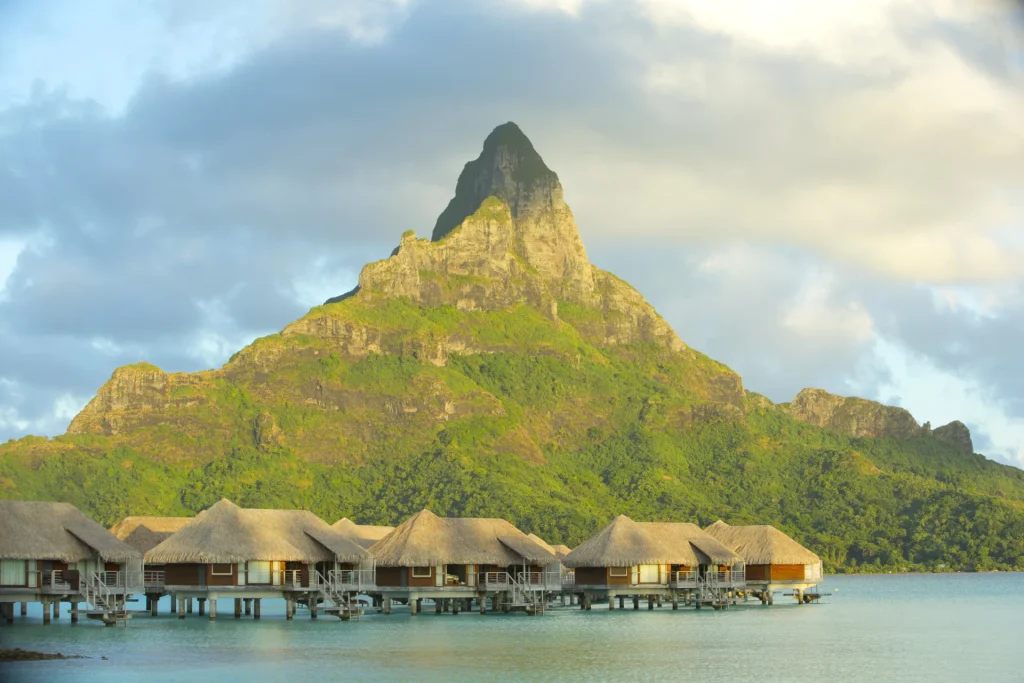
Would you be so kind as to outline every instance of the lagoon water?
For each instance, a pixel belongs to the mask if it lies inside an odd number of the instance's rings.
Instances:
[[[66,613],[50,626],[42,626],[39,606],[10,626],[0,626],[1,646],[86,655],[88,659],[0,664],[0,680],[100,682],[261,681],[442,681],[446,683],[489,681],[619,681],[798,682],[1024,681],[1024,573],[993,574],[830,576],[821,588],[828,595],[820,604],[799,606],[779,594],[772,608],[752,602],[724,611],[660,608],[609,612],[597,606],[590,613],[563,607],[540,617],[472,613],[435,615],[431,608],[414,618],[402,607],[389,616],[371,613],[352,623],[325,616],[313,622],[302,610],[291,623],[284,620],[283,601],[264,601],[262,620],[233,619],[231,600],[220,600],[217,621],[193,614],[181,621],[168,613],[169,600],[161,601],[161,617],[135,616],[127,627],[107,628],[94,621],[71,626]]]

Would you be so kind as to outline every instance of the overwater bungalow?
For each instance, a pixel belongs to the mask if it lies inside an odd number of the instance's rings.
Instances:
[[[742,557],[746,566],[746,581],[748,590],[766,604],[772,604],[774,591],[790,589],[798,602],[805,601],[807,589],[819,584],[823,579],[822,562],[818,556],[775,527],[768,525],[732,526],[720,520],[707,527],[706,531]]]
[[[243,602],[247,613],[259,619],[261,599],[280,598],[286,600],[286,616],[291,620],[299,603],[308,605],[311,617],[316,617],[321,603],[325,611],[348,619],[355,611],[354,595],[373,586],[373,560],[368,552],[352,540],[339,533],[311,512],[298,510],[243,509],[223,498],[145,554],[146,566],[163,565],[161,592],[173,594],[179,618],[191,609],[192,600],[197,599],[201,615],[208,601],[210,618],[215,619],[217,598],[234,598],[234,617],[241,617]]]
[[[474,599],[483,614],[490,599],[491,609],[522,610],[532,614],[542,611],[550,597],[561,590],[561,577],[556,556],[506,520],[474,518],[441,518],[423,509],[408,519],[369,549],[376,561],[377,598],[384,612],[389,614],[392,600],[408,601],[413,614],[419,613],[424,598],[434,600],[435,611],[469,609]]]
[[[332,525],[332,528],[345,536],[350,538],[363,547],[368,548],[386,536],[394,530],[393,526],[373,525],[364,525],[356,523],[347,518],[342,518]]]
[[[79,604],[84,603],[86,615],[114,624],[126,617],[125,601],[132,593],[141,592],[141,554],[120,540],[72,505],[65,503],[15,501],[0,501],[0,605],[3,617],[9,622],[13,620],[15,603],[21,602],[21,614],[26,615],[28,602],[42,602],[44,623],[50,623],[51,615],[58,618],[60,602],[71,603],[71,622],[78,622]]]
[[[181,529],[194,518],[188,517],[128,516],[109,529],[112,534],[136,550],[143,556],[150,550],[165,540],[173,533]],[[148,564],[143,573],[143,584],[146,590],[146,608],[153,616],[157,616],[157,603],[164,592],[164,566],[157,564]]]
[[[641,597],[647,597],[649,609],[668,597],[676,610],[680,596],[685,603],[708,604],[721,608],[727,604],[731,592],[744,586],[744,567],[740,557],[694,524],[684,523],[638,523],[621,514],[595,535],[570,552],[562,562],[574,571],[573,592],[580,597],[581,605],[586,610],[595,599],[608,600],[609,608],[614,610],[616,597],[622,609],[626,597],[632,597],[634,610],[638,608]]]

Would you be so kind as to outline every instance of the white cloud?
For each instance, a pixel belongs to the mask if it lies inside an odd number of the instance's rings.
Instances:
[[[782,319],[782,325],[790,329],[802,338],[803,344],[808,347],[849,343],[861,344],[874,337],[874,326],[871,317],[859,301],[850,300],[837,304],[834,300],[835,275],[812,271],[807,277],[796,301],[786,310]]]
[[[976,430],[982,428],[985,439],[993,444],[994,450],[987,454],[1024,468],[1024,419],[1011,417],[1003,403],[977,381],[968,377],[959,376],[938,367],[927,358],[912,351],[899,343],[879,338],[876,345],[876,352],[890,368],[890,380],[878,388],[878,398],[899,397],[899,404],[908,410],[921,422],[930,421],[934,428],[958,419]]]

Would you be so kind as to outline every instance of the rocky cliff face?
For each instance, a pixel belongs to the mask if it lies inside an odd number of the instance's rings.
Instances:
[[[89,433],[115,435],[149,422],[160,422],[161,412],[169,408],[190,408],[199,406],[204,400],[204,389],[210,386],[210,373],[166,373],[149,363],[139,363],[116,369],[109,381],[102,386],[96,395],[72,421],[67,430],[67,434],[85,434]]]
[[[933,430],[932,435],[936,438],[946,441],[955,445],[962,451],[968,453],[974,453],[973,444],[969,429],[961,421],[955,420],[946,425]]]
[[[908,438],[928,435],[952,443],[965,452],[973,453],[973,446],[968,428],[961,422],[955,421],[931,431],[929,425],[921,426],[906,409],[890,406],[860,398],[836,396],[820,389],[809,388],[801,391],[788,406],[789,414],[796,419],[809,424],[850,436],[877,438],[889,437],[896,438]]]

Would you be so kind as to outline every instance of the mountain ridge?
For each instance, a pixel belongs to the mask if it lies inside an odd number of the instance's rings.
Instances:
[[[870,566],[1019,566],[1024,559],[1024,475],[974,454],[968,429],[958,422],[933,430],[902,409],[810,389],[781,405],[746,390],[738,373],[689,347],[633,287],[590,264],[558,179],[518,128],[509,122],[490,134],[479,157],[463,169],[452,200],[438,218],[430,241],[407,231],[390,257],[364,266],[357,287],[238,351],[221,369],[169,374],[146,362],[118,368],[61,436],[46,440],[30,437],[0,446],[0,497],[66,498],[108,521],[115,515],[191,513],[225,494],[249,506],[306,507],[328,517],[353,516],[390,524],[417,505],[449,514],[497,514],[556,542],[577,542],[611,511],[639,519],[678,516],[709,522],[720,517],[777,524],[827,558],[832,569]],[[984,555],[946,521],[954,508],[984,523]],[[929,534],[941,540],[941,551],[919,540]]]

